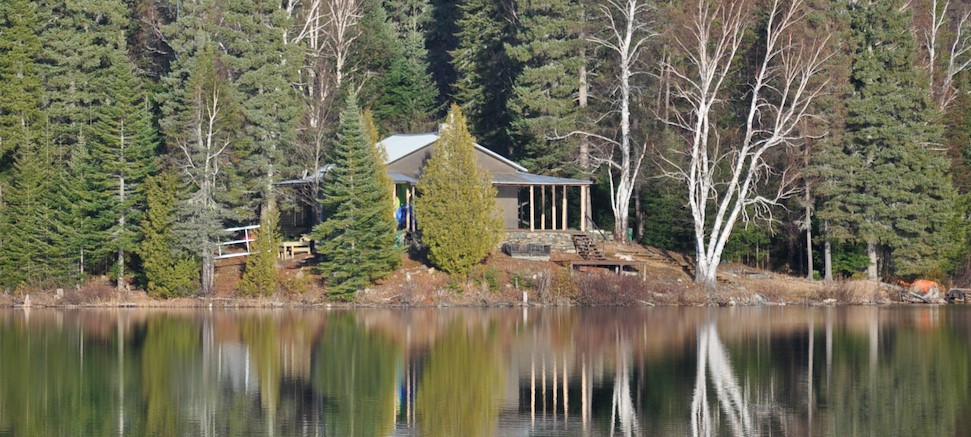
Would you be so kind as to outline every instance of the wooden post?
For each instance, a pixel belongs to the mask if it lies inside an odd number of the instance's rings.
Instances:
[[[563,189],[562,198],[562,230],[568,230],[568,222],[567,199],[567,186],[565,185],[561,188]]]
[[[587,186],[583,185],[585,186],[580,186],[580,220],[579,229],[582,233],[586,231],[586,216],[590,213],[586,210],[587,202],[587,192],[586,190]]]
[[[551,185],[551,230],[557,230],[556,222],[557,218],[556,194],[555,189],[555,185]]]
[[[529,225],[530,231],[535,231],[534,220],[535,215],[534,194],[534,186],[530,184],[529,191]]]
[[[546,216],[545,209],[545,201],[546,197],[545,190],[545,186],[540,186],[541,196],[540,230],[546,230],[546,224],[545,220]]]
[[[411,203],[411,187],[406,185],[405,196],[405,202],[404,206],[405,210],[405,220],[406,224],[405,228],[406,232],[411,232]]]

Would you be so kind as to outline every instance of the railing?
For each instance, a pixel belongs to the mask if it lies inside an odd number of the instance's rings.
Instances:
[[[250,244],[254,239],[249,232],[255,229],[259,229],[260,225],[248,225],[250,226],[237,227],[224,229],[224,232],[231,233],[243,232],[243,238],[224,242],[218,243],[217,248],[217,254],[215,259],[225,259],[251,255],[251,249]],[[245,245],[245,251],[241,252],[223,253],[223,247],[239,245],[241,244]]]
[[[587,215],[586,218],[591,230],[601,235],[601,252],[606,254],[605,248],[605,244],[608,240],[604,231],[597,226],[595,222],[590,215]]]

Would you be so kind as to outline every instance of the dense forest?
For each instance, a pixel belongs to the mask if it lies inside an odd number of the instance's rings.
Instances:
[[[971,257],[971,2],[957,0],[0,0],[0,288],[75,286],[93,275],[109,275],[120,285],[135,282],[162,296],[212,289],[212,255],[226,227],[278,220],[275,209],[295,208],[300,199],[282,193],[273,183],[311,173],[341,154],[341,116],[350,102],[363,109],[380,135],[436,131],[454,101],[466,115],[476,141],[540,174],[594,179],[591,224],[641,243],[696,256],[698,282],[713,283],[718,264],[731,261],[818,278],[968,278]]]

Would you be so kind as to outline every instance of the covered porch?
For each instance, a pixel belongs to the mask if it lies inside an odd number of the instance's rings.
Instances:
[[[497,198],[503,210],[505,227],[510,231],[564,231],[577,230],[586,233],[590,213],[587,209],[592,181],[539,175],[523,172],[493,175],[493,184],[498,190]]]

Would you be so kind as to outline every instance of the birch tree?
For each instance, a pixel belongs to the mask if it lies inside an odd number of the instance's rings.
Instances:
[[[736,72],[734,65],[745,35],[754,24],[753,11],[741,1],[697,0],[689,14],[686,37],[675,37],[676,49],[685,60],[684,64],[665,66],[671,76],[677,104],[674,115],[668,122],[684,134],[683,161],[667,160],[670,175],[683,181],[688,192],[688,205],[693,219],[696,253],[696,281],[711,289],[715,288],[717,271],[725,247],[738,221],[758,217],[771,219],[771,208],[797,192],[794,175],[790,168],[775,170],[768,160],[772,152],[794,146],[804,139],[799,126],[803,121],[813,117],[809,106],[820,94],[824,83],[819,77],[826,59],[823,50],[825,40],[815,44],[793,44],[792,30],[804,17],[802,0],[772,0],[767,11],[762,50],[749,81],[745,117],[737,137],[727,138],[720,135],[718,121],[722,111],[727,111],[725,82]]]
[[[971,11],[960,3],[949,0],[928,0],[917,5],[913,22],[914,30],[920,41],[923,51],[923,65],[930,78],[930,90],[939,111],[945,111],[959,95],[956,80],[959,74],[971,68]]]
[[[631,105],[635,89],[632,82],[635,76],[644,72],[637,69],[637,64],[649,40],[654,34],[649,27],[646,14],[650,9],[648,2],[641,0],[607,0],[599,9],[607,26],[604,37],[592,36],[589,41],[611,53],[609,62],[616,71],[615,110],[619,119],[617,136],[611,137],[602,135],[582,134],[599,139],[600,147],[593,148],[590,158],[596,167],[605,167],[608,174],[612,210],[614,217],[614,240],[622,240],[628,235],[630,204],[647,150],[647,141],[643,140],[636,144],[631,127]]]
[[[301,19],[294,21],[301,23],[291,40],[291,44],[302,44],[305,50],[305,61],[299,84],[306,105],[302,131],[297,147],[298,160],[308,167],[308,171],[315,172],[324,165],[325,155],[329,132],[328,123],[334,116],[334,97],[345,82],[352,45],[359,35],[359,22],[362,16],[360,0],[313,0],[305,5]],[[301,193],[304,203],[312,206],[315,221],[321,217],[320,199],[321,187],[319,178],[313,178],[307,189]],[[296,16],[299,12],[294,0],[287,9],[289,15]]]

